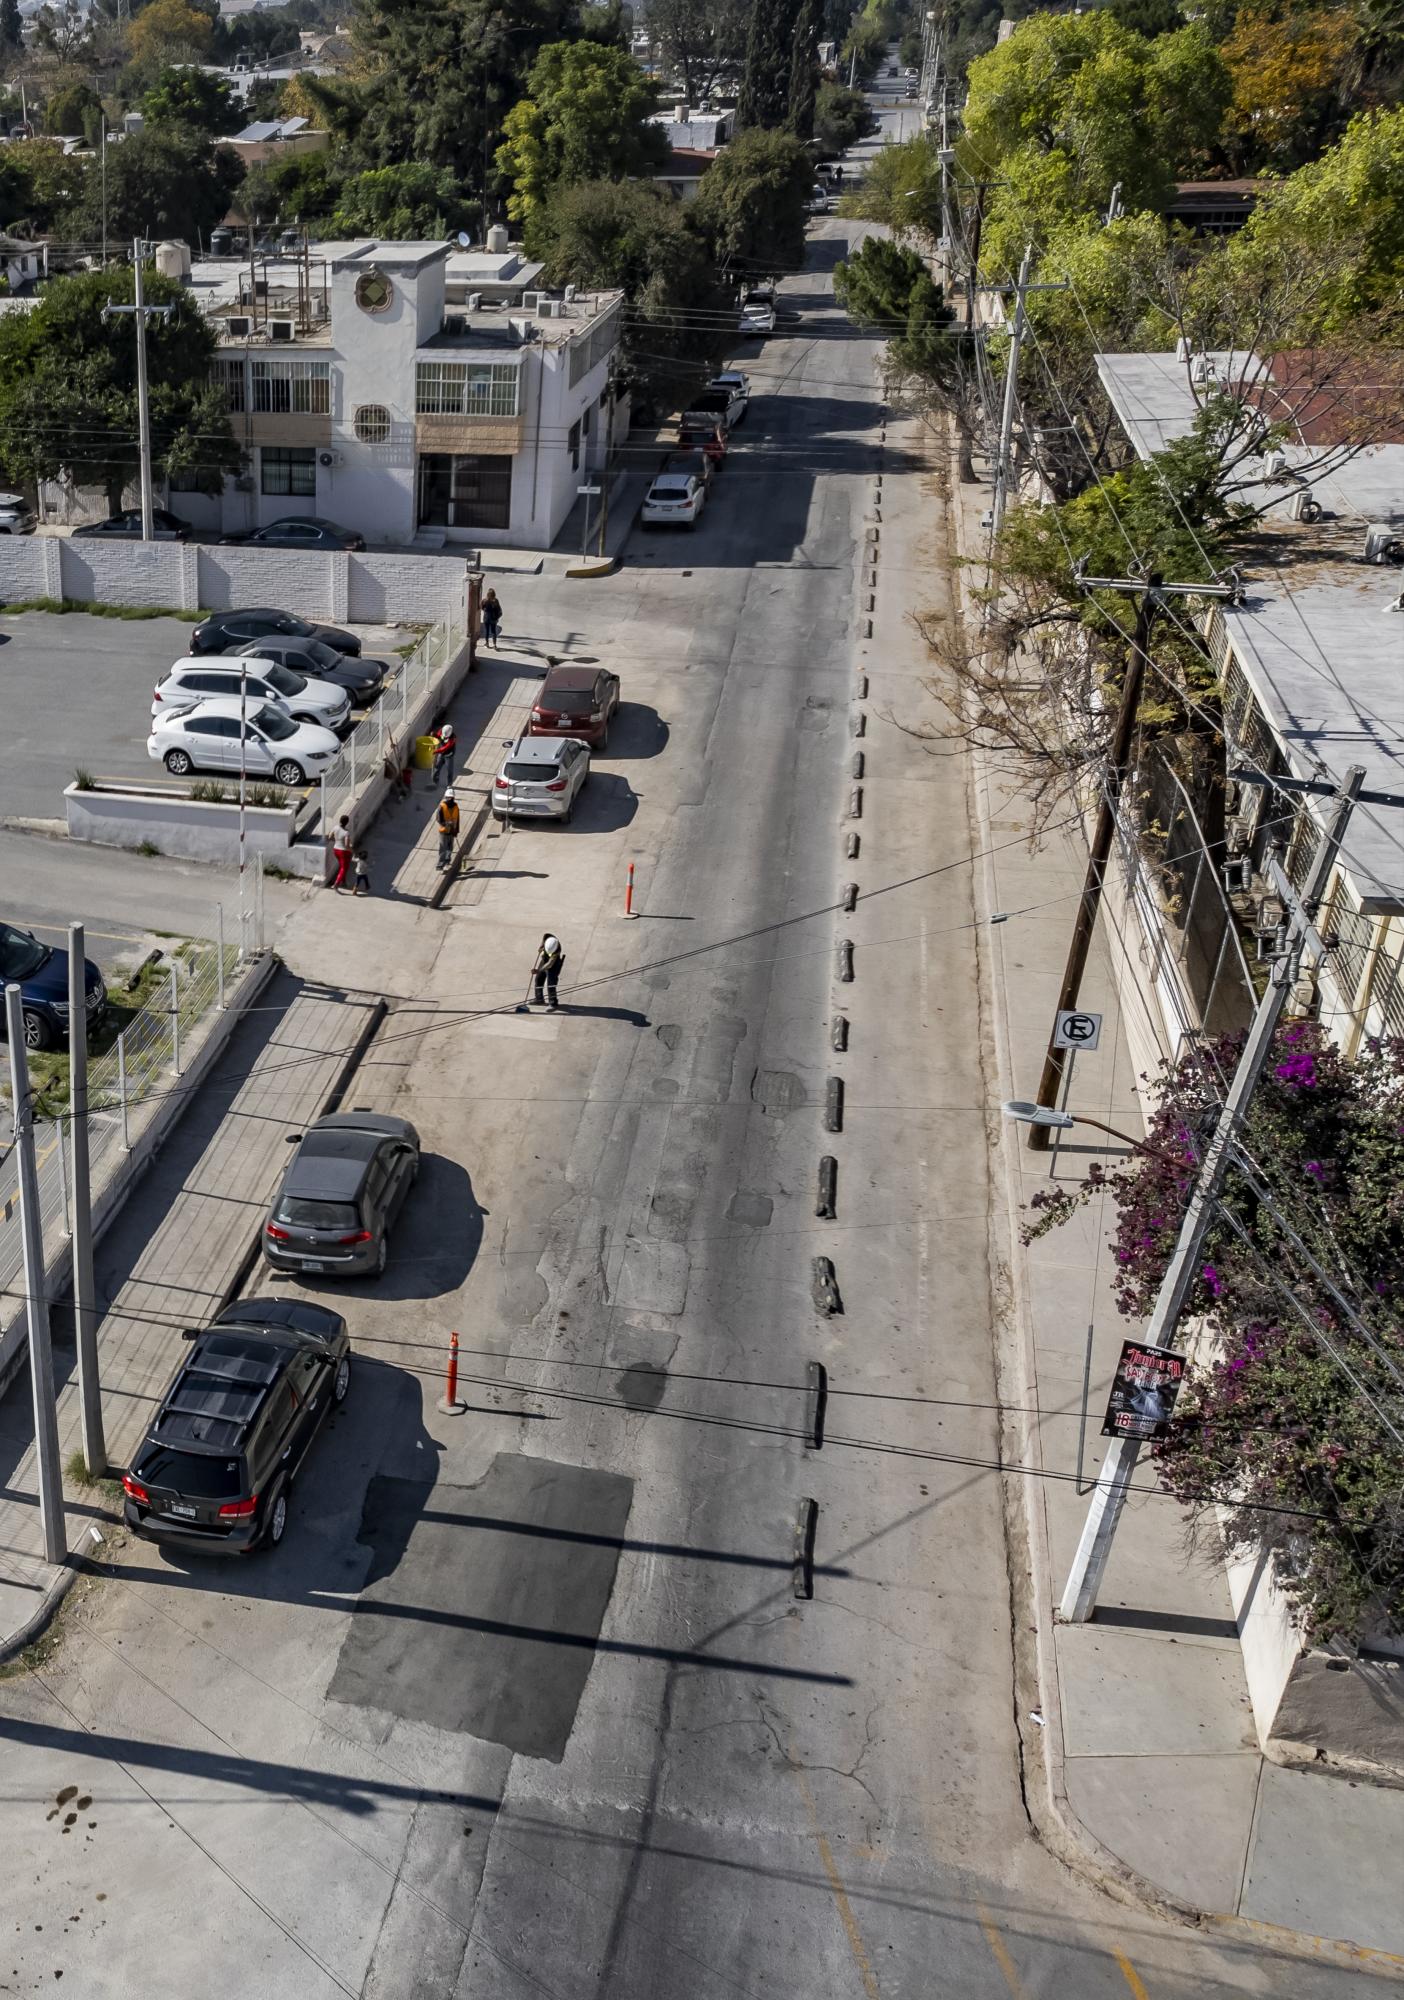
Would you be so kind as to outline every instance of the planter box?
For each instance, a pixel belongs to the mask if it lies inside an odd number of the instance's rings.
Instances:
[[[239,851],[237,802],[196,801],[164,790],[136,785],[82,789],[74,782],[64,792],[68,836],[74,840],[138,850],[147,841],[166,856],[236,864]],[[280,807],[249,806],[245,812],[246,848],[287,866],[298,807],[291,805]]]

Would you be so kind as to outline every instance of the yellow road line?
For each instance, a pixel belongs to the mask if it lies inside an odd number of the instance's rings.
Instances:
[[[1134,2000],[1149,2000],[1146,1988],[1139,1975],[1122,1952],[1114,1950],[1112,1955],[1129,1988]]]
[[[802,1795],[814,1826],[819,1852],[851,1951],[859,1972],[867,2000],[880,2000],[879,1989],[860,1930],[834,1859],[829,1842],[820,1828],[814,1800],[802,1768],[791,1755],[791,1763],[796,1772]]]
[[[992,1954],[1002,1974],[1013,2000],[1023,2000],[1024,1990],[1011,1957],[992,1915],[983,1904],[977,1902],[976,1907],[981,1927]]]

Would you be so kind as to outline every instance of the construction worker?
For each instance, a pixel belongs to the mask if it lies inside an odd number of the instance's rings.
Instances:
[[[456,750],[456,735],[451,721],[445,720],[435,736],[433,779],[436,786],[442,776],[448,785],[452,785]]]
[[[548,931],[543,937],[533,970],[533,1003],[539,1005],[544,1004],[550,1012],[558,1009],[557,987],[564,960],[564,951],[560,939]]]
[[[438,807],[436,816],[439,838],[437,867],[441,872],[450,866],[459,835],[460,811],[451,784],[447,789]]]

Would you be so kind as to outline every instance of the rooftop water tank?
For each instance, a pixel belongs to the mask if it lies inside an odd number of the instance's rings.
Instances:
[[[157,271],[163,276],[178,282],[190,274],[190,252],[184,243],[166,240],[157,245],[154,259]]]
[[[505,253],[509,247],[509,234],[505,225],[497,224],[487,229],[486,246],[488,252],[495,254]]]

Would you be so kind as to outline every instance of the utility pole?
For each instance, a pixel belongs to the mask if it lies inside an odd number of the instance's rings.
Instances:
[[[1057,1004],[1058,1015],[1076,1007],[1095,928],[1115,829],[1117,804],[1129,765],[1154,616],[1168,595],[1199,595],[1230,599],[1237,593],[1237,584],[1166,584],[1157,573],[1144,578],[1096,578],[1075,570],[1076,579],[1083,588],[1127,592],[1138,596],[1137,611],[1089,854],[1085,878]],[[1049,1041],[1035,1101],[1043,1107],[1056,1106],[1069,1052]],[[1032,1150],[1045,1150],[1049,1143],[1049,1127],[1031,1124],[1027,1143]]]
[[[1223,1108],[1201,1161],[1171,1260],[1162,1280],[1146,1333],[1146,1345],[1173,1349],[1183,1308],[1196,1277],[1208,1228],[1232,1147],[1271,1054],[1275,1033],[1296,977],[1302,951],[1311,949],[1309,931],[1294,908],[1288,920],[1289,947],[1272,963],[1268,983],[1254,1017]],[[1139,1450],[1139,1440],[1117,1436],[1109,1445],[1059,1608],[1063,1619],[1082,1623],[1092,1614]],[[1312,920],[1325,892],[1364,779],[1364,768],[1356,765],[1334,792],[1334,810],[1318,839],[1309,875],[1301,895],[1301,908]]]
[[[45,1282],[45,1264],[33,1117],[24,1029],[21,985],[10,981],[5,993],[14,1129],[20,1196],[27,1324],[41,1521],[46,1562],[56,1565],[66,1562],[68,1551],[63,1498],[52,1352]]]
[[[85,1462],[91,1479],[104,1476],[107,1466],[97,1349],[97,1306],[93,1257],[89,1147],[87,1066],[88,1052],[85,939],[84,924],[76,922],[69,925],[69,979],[70,1129],[73,1196],[72,1254],[77,1358]]]
[[[142,238],[136,238],[133,246],[134,302],[131,306],[110,301],[103,309],[103,316],[132,314],[135,319],[136,337],[142,538],[148,541],[154,539],[154,513],[146,343],[146,319],[157,316],[168,322],[175,310],[174,305],[146,306],[144,292],[144,257],[146,246]]]

